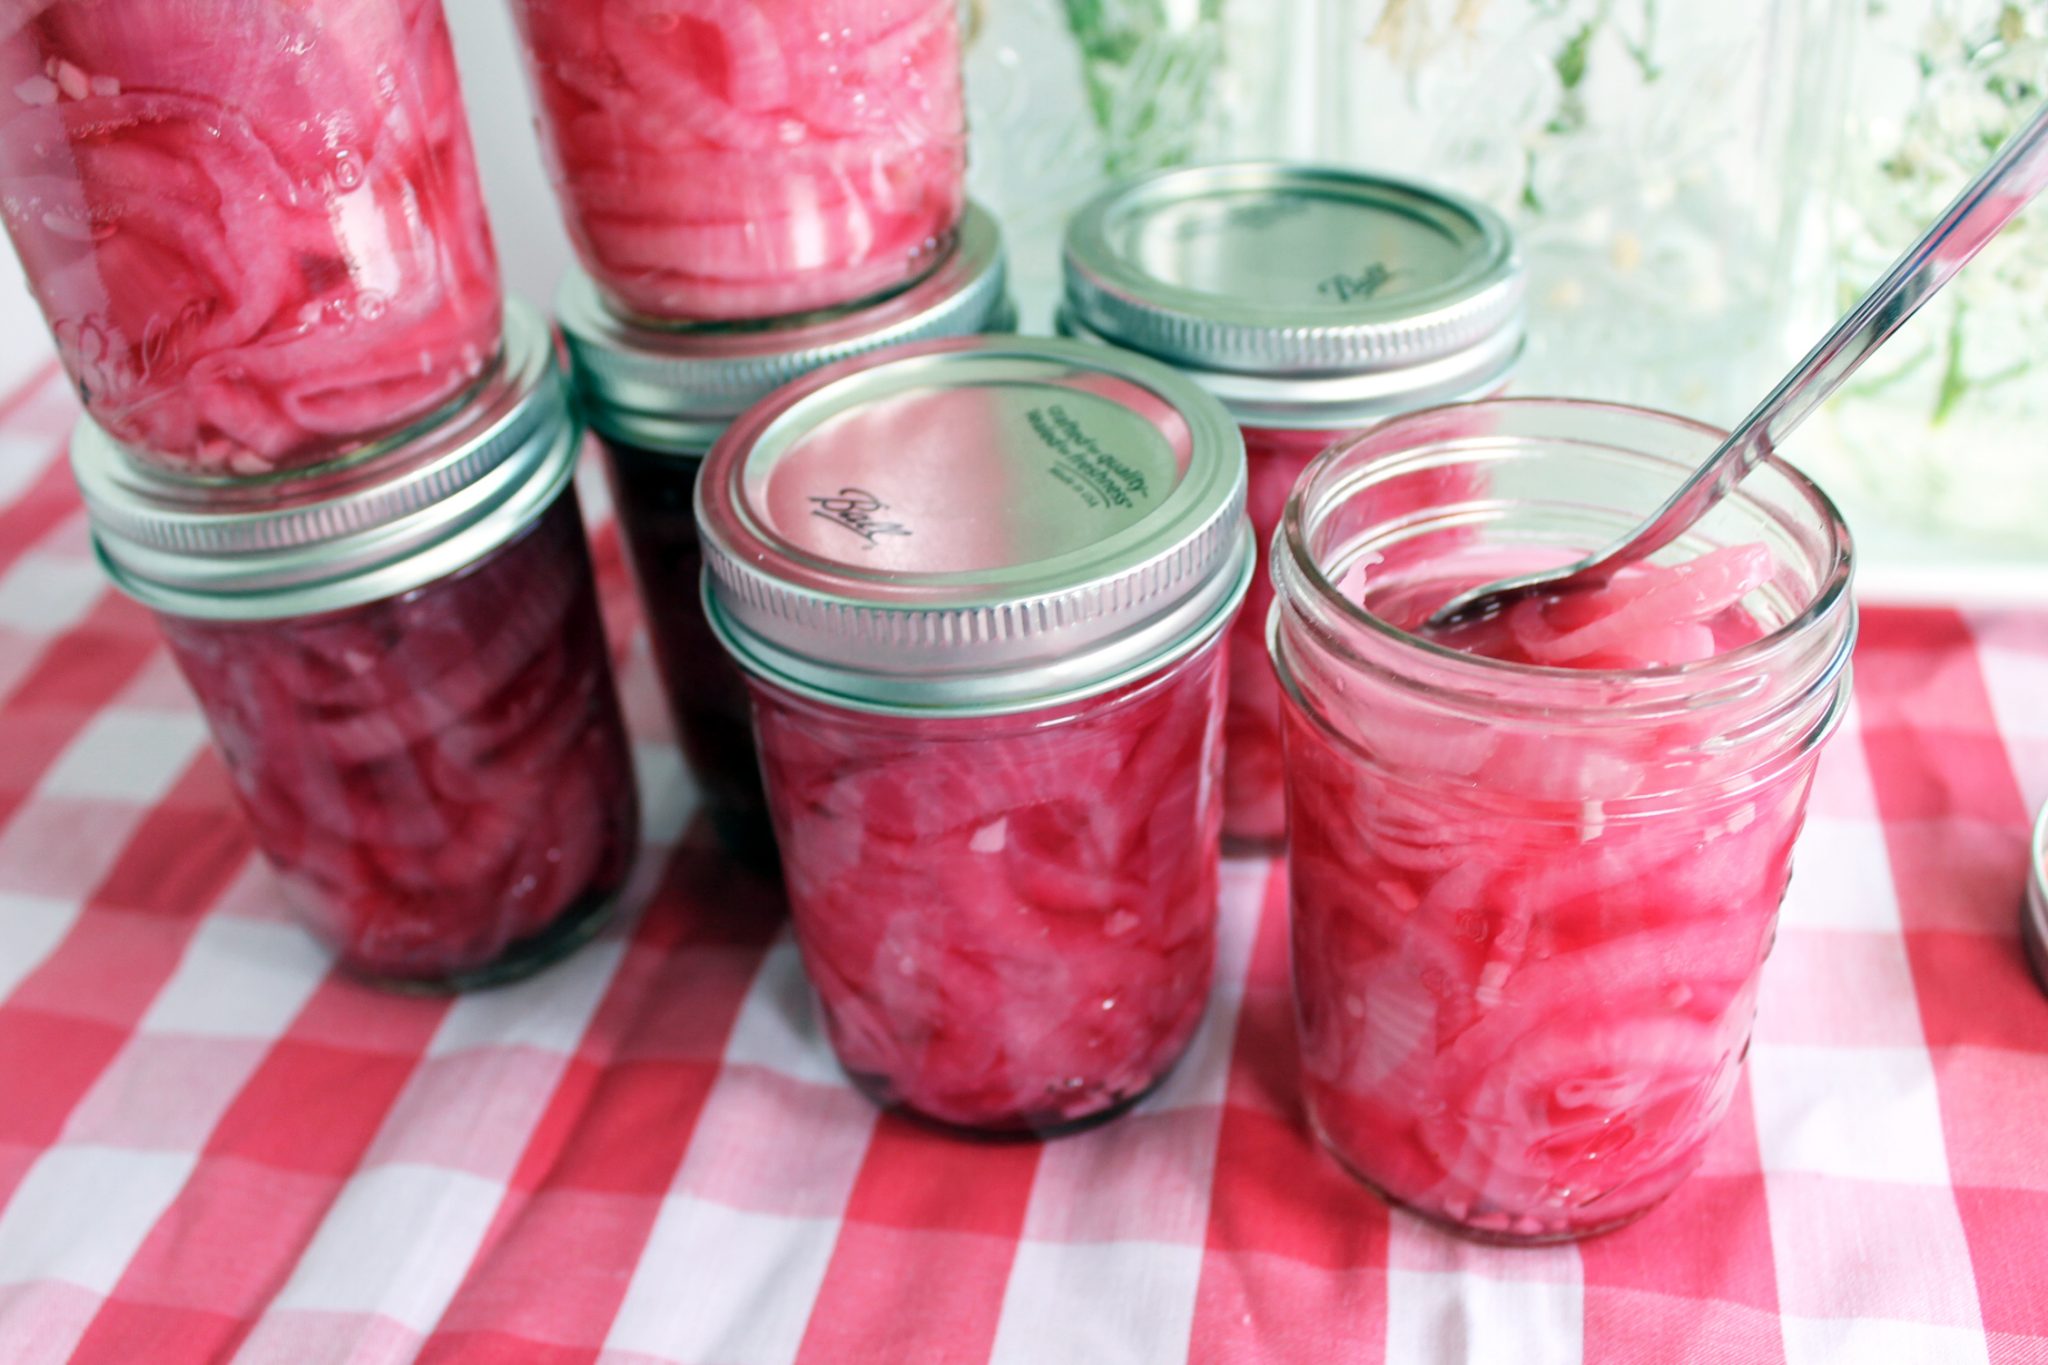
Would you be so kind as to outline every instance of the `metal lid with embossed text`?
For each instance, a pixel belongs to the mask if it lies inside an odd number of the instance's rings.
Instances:
[[[704,588],[711,625],[742,666],[785,687],[856,709],[981,715],[1028,709],[1124,685],[1199,647],[1229,623],[1253,571],[1242,437],[1218,402],[1167,366],[1109,348],[1058,339],[975,337],[913,344],[825,368],[779,391],[736,422],[712,450],[695,494],[707,565]]]
[[[1086,205],[1069,224],[1064,245],[1065,296],[1058,319],[1064,333],[1134,349],[1184,369],[1246,422],[1279,427],[1352,425],[1400,411],[1497,391],[1523,351],[1523,273],[1508,223],[1485,206],[1429,185],[1333,167],[1257,162],[1176,168],[1113,186]]]

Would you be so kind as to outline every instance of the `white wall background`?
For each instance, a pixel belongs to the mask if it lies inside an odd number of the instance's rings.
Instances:
[[[506,288],[545,308],[571,255],[560,217],[546,182],[532,120],[532,105],[506,0],[444,0],[455,46]]]

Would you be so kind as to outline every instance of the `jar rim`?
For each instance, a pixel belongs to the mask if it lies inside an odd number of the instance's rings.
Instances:
[[[1006,718],[1069,706],[1144,683],[1150,677],[1178,667],[1225,636],[1243,603],[1256,570],[1254,539],[1245,529],[1227,597],[1204,618],[1162,648],[1111,674],[1036,694],[988,698],[946,703],[875,697],[833,688],[831,676],[815,677],[786,651],[762,650],[759,643],[741,634],[718,604],[708,570],[700,585],[701,606],[710,629],[742,672],[753,679],[811,703],[855,713],[900,718],[950,720]]]
[[[1316,561],[1307,543],[1307,500],[1320,478],[1362,445],[1385,441],[1404,429],[1475,411],[1596,414],[1692,433],[1718,443],[1728,432],[1709,423],[1648,407],[1603,400],[1550,397],[1516,397],[1439,405],[1399,416],[1337,444],[1316,457],[1290,492],[1276,539],[1275,579],[1281,579],[1283,565],[1313,593],[1318,604],[1381,642],[1457,676],[1494,682],[1522,680],[1601,691],[1604,705],[1617,684],[1683,682],[1736,673],[1785,650],[1827,620],[1849,608],[1854,569],[1853,538],[1839,508],[1817,484],[1780,455],[1769,454],[1758,466],[1782,477],[1815,511],[1827,536],[1831,557],[1810,600],[1786,621],[1757,639],[1703,660],[1633,669],[1586,669],[1500,660],[1450,648],[1405,631],[1350,600]],[[1385,453],[1389,459],[1444,442],[1426,440]],[[1275,608],[1290,595],[1283,583]],[[1729,495],[1732,502],[1745,496],[1739,489]],[[1847,641],[1839,651],[1846,665]]]
[[[448,575],[484,557],[542,515],[572,478],[583,429],[555,360],[551,338],[537,313],[508,298],[501,363],[486,386],[440,423],[366,459],[305,472],[290,480],[219,490],[133,465],[90,418],[81,418],[71,443],[71,465],[86,509],[97,556],[118,588],[151,609],[189,618],[262,620],[324,613],[395,595]]]

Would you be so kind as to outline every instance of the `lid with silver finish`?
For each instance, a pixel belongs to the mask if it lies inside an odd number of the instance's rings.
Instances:
[[[586,273],[572,270],[558,294],[557,311],[577,388],[591,426],[602,436],[644,449],[696,455],[705,452],[724,426],[760,397],[804,373],[849,356],[904,342],[1012,329],[1016,318],[1007,293],[1006,261],[997,222],[984,210],[970,203],[946,255],[929,273],[903,291],[870,305],[761,324],[670,330],[624,319],[609,308]]]
[[[713,450],[695,492],[707,563],[706,604],[714,629],[743,666],[782,685],[858,709],[988,714],[1044,705],[1123,684],[1199,646],[1227,621],[1249,583],[1254,551],[1244,512],[1246,470],[1238,428],[1214,399],[1166,366],[1111,348],[1055,339],[977,337],[921,343],[830,367],[786,388],[736,421]]]
[[[2023,928],[2029,954],[2038,979],[2044,990],[2048,990],[2048,805],[2044,805],[2036,824],[2029,848],[2029,869],[2027,899],[2023,912]]]
[[[1189,371],[1243,419],[1279,426],[1342,425],[1490,391],[1503,383],[1522,351],[1524,277],[1509,227],[1499,215],[1472,200],[1422,184],[1338,168],[1261,162],[1181,168],[1114,186],[1090,202],[1070,223],[1065,240],[1062,330],[1143,352]]]
[[[154,471],[126,459],[111,438],[88,418],[79,422],[70,455],[101,559],[119,587],[151,609],[209,619],[268,619],[336,610],[404,592],[464,567],[505,542],[545,511],[572,475],[581,433],[543,321],[532,309],[508,299],[502,360],[465,404],[436,427],[353,464],[233,484],[203,485]]]

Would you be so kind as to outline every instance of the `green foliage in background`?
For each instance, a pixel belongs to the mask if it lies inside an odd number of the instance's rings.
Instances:
[[[1062,0],[1066,21],[1078,49],[1093,120],[1103,139],[1105,171],[1115,177],[1185,162],[1194,154],[1205,105],[1215,97],[1215,77],[1221,64],[1223,0],[1199,0],[1193,24],[1170,16],[1166,0]]]

